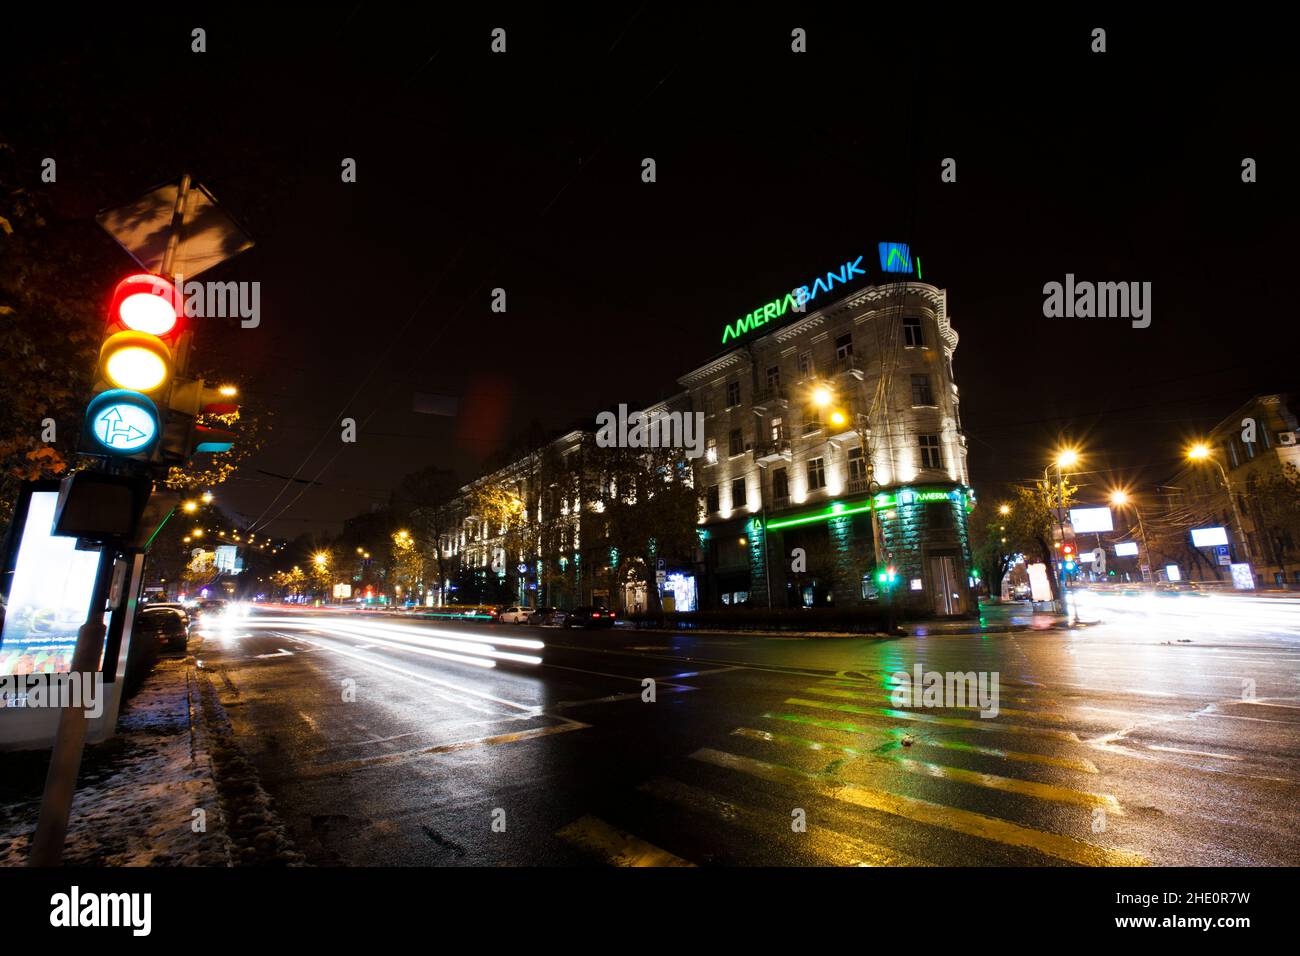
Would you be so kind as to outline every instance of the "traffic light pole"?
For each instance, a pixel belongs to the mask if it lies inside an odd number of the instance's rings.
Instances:
[[[61,711],[40,809],[37,828],[33,837],[29,857],[29,866],[57,866],[61,861],[75,787],[84,749],[87,720],[83,695],[68,694],[69,705]],[[105,636],[104,617],[118,552],[114,545],[105,543],[102,548],[86,619],[79,631],[69,672],[70,679],[91,681],[98,669]],[[81,706],[71,705],[76,696],[82,696]]]

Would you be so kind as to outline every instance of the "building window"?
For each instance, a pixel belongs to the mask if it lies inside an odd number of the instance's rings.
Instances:
[[[706,511],[709,513],[716,513],[720,511],[719,488],[717,484],[708,486],[706,493]]]
[[[805,379],[814,376],[814,369],[811,351],[806,351],[799,354],[798,361],[798,367],[800,378]]]
[[[819,430],[822,426],[820,409],[814,404],[810,404],[804,407],[803,420],[803,433],[805,436],[813,433]]]
[[[913,374],[911,378],[912,406],[931,406],[935,405],[928,374]]]
[[[774,366],[767,369],[766,374],[766,381],[767,389],[771,392],[775,392],[779,391],[781,384],[780,370],[779,366]]]
[[[905,346],[911,348],[924,346],[924,340],[922,326],[920,317],[905,317],[903,320],[904,342]]]
[[[785,437],[783,421],[782,417],[774,417],[771,421],[771,429],[770,431],[771,439],[775,444],[783,441]]]
[[[848,453],[848,464],[849,478],[851,482],[856,482],[865,480],[867,476],[866,463],[863,454],[863,448],[860,446],[852,449]]]
[[[729,437],[729,455],[733,457],[744,453],[743,436],[741,429],[731,429]]]
[[[1268,428],[1262,428],[1260,431],[1260,435],[1262,439],[1263,446],[1265,450],[1270,450],[1272,446]]]
[[[740,383],[737,381],[727,382],[726,389],[726,407],[729,408],[739,405],[741,400],[740,395]]]
[[[843,360],[853,355],[852,333],[846,333],[836,338],[835,344],[835,355],[837,360]]]
[[[707,464],[716,464],[718,459],[716,438],[710,436],[706,441],[706,451],[705,456]]]
[[[772,480],[772,491],[774,499],[781,501],[788,499],[789,495],[788,476],[785,468],[778,468],[773,471]]]
[[[810,491],[817,490],[825,487],[826,483],[824,465],[824,459],[820,457],[809,460],[807,464],[808,486]]]
[[[1235,444],[1232,440],[1228,440],[1224,444],[1228,459],[1230,460],[1230,467],[1235,468],[1240,464]]]
[[[942,468],[942,460],[938,435],[930,434],[924,434],[919,436],[922,464],[922,468],[930,470],[937,470]]]
[[[732,508],[737,509],[746,505],[746,482],[744,478],[737,478],[732,480]]]
[[[1247,460],[1252,460],[1255,456],[1255,442],[1243,442]]]

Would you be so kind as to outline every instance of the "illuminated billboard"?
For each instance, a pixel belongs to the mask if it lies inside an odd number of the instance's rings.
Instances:
[[[1226,530],[1222,527],[1206,527],[1208,528],[1192,529],[1191,533],[1194,546],[1198,548],[1204,548],[1228,545]]]
[[[1106,507],[1096,507],[1092,508],[1070,508],[1070,521],[1075,533],[1100,533],[1113,531],[1113,523],[1110,509]]]
[[[25,516],[21,505],[14,521],[22,523],[0,640],[0,676],[59,673],[69,672],[79,628],[85,623],[99,562],[99,551],[77,551],[75,538],[51,535],[58,490],[33,490],[26,502]]]
[[[1114,548],[1116,556],[1138,556],[1138,545],[1133,541],[1128,543],[1117,543]]]

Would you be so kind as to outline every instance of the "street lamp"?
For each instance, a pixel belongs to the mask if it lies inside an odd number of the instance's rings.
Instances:
[[[1081,459],[1077,450],[1073,448],[1066,448],[1057,451],[1051,464],[1044,471],[1044,484],[1048,484],[1048,474],[1053,466],[1056,470],[1058,524],[1062,545],[1065,541],[1064,522],[1064,498],[1063,475],[1064,469],[1076,466]],[[1066,594],[1066,575],[1064,563],[1058,560],[1058,577],[1062,612],[1068,614],[1069,610]]]
[[[1142,519],[1140,509],[1130,493],[1123,489],[1114,489],[1109,496],[1111,504],[1117,508],[1125,508],[1131,505],[1137,522],[1143,552],[1145,556],[1145,565],[1139,557],[1139,566],[1144,583],[1155,566],[1149,546]]]
[[[998,511],[999,514],[1005,516],[1010,514],[1011,509],[1009,505],[1004,503],[999,506]]]
[[[201,499],[204,504],[210,504],[213,500],[214,496],[210,491],[206,491],[201,495]]]
[[[1249,542],[1244,532],[1240,513],[1229,476],[1223,465],[1213,453],[1209,445],[1204,442],[1196,442],[1186,450],[1186,456],[1191,462],[1198,463],[1204,461],[1212,462],[1218,468],[1229,502],[1239,544],[1247,562],[1253,563]]]

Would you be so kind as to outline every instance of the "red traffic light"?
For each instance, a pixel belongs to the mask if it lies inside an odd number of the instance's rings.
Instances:
[[[1074,554],[1074,546],[1070,544],[1064,544],[1063,551],[1064,555],[1068,557]]]
[[[160,276],[149,274],[136,274],[123,279],[114,290],[109,312],[110,320],[124,329],[161,337],[170,336],[178,331],[180,317],[183,313],[183,301],[174,284]]]

